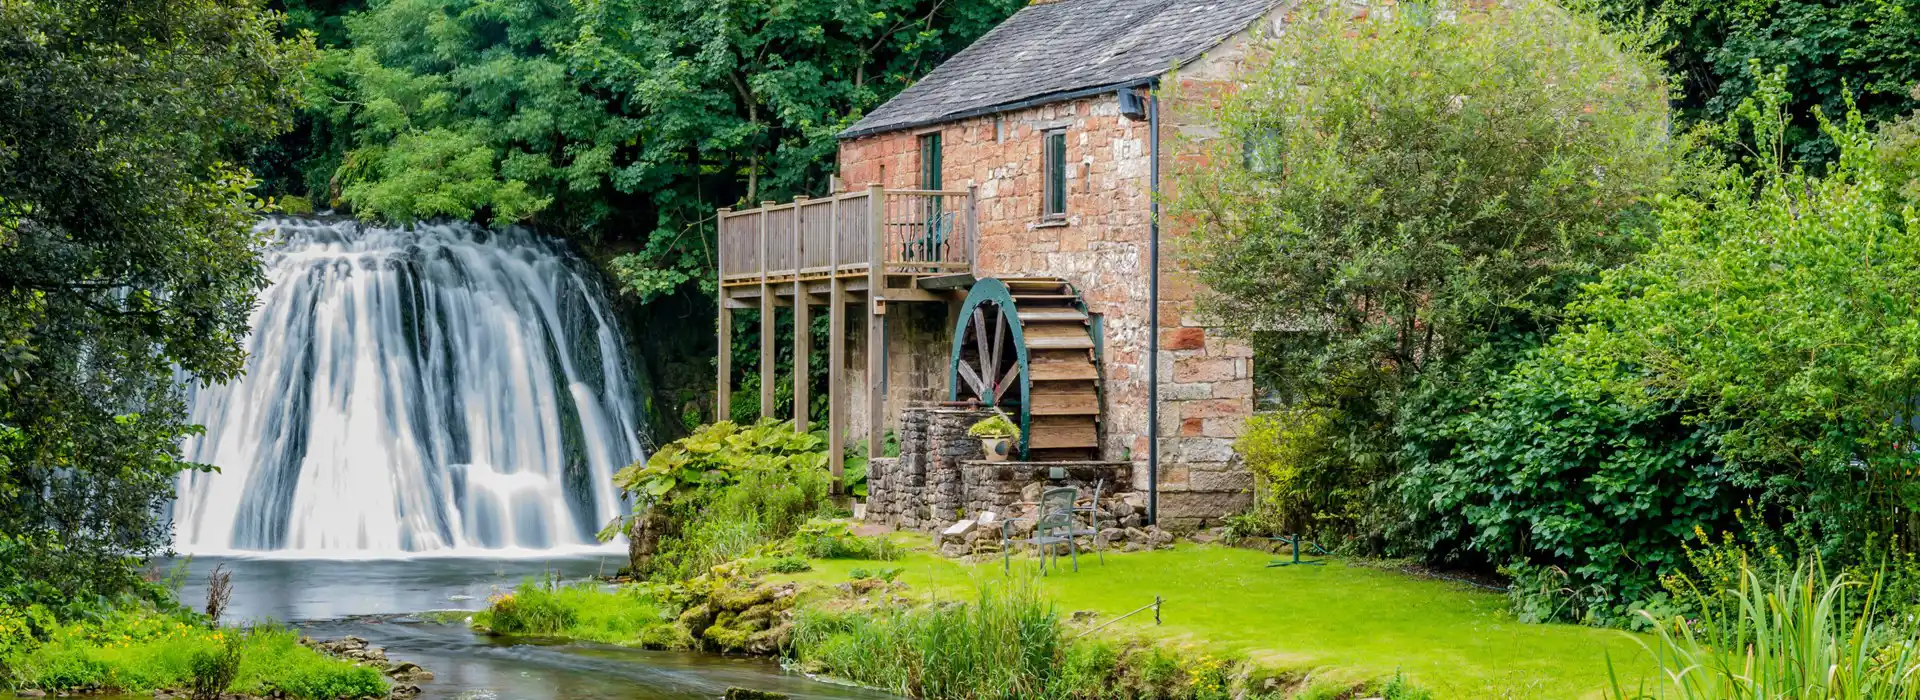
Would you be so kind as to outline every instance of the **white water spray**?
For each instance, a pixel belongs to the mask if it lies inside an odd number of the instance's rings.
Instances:
[[[347,221],[276,219],[261,223],[284,239],[265,259],[270,284],[252,318],[245,378],[195,392],[191,417],[207,431],[184,444],[187,459],[219,466],[221,472],[183,474],[174,511],[176,550],[200,554],[270,551],[328,556],[400,556],[592,547],[594,533],[619,507],[609,479],[615,469],[641,456],[639,416],[626,345],[597,284],[559,246],[522,231],[492,231],[468,224],[434,224],[405,229],[370,227]]]

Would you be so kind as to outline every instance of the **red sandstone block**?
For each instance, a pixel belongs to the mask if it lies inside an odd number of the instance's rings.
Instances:
[[[1201,328],[1176,328],[1164,332],[1162,344],[1164,349],[1171,350],[1196,350],[1205,348],[1205,331]]]
[[[1185,418],[1180,425],[1179,434],[1182,436],[1195,437],[1204,435],[1206,426],[1207,419],[1197,418]]]
[[[1208,399],[1186,402],[1182,403],[1182,414],[1189,417],[1201,417],[1206,418],[1244,416],[1250,414],[1250,406],[1247,401],[1231,399]]]
[[[1230,358],[1194,358],[1180,360],[1175,363],[1174,379],[1178,382],[1205,383],[1232,381],[1238,377],[1238,360]]]

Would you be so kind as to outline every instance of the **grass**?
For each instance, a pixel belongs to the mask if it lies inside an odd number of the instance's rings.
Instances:
[[[676,641],[668,608],[655,600],[646,588],[635,586],[609,588],[591,583],[557,586],[527,581],[509,593],[493,598],[487,610],[473,614],[473,626],[500,634],[565,637],[609,644],[631,646],[674,646]]]
[[[95,621],[73,623],[55,628],[46,643],[18,647],[2,664],[10,669],[17,686],[54,691],[105,688],[133,692],[187,688],[194,677],[195,662],[220,653],[233,635],[241,635],[235,646],[240,662],[229,688],[232,692],[266,695],[279,691],[290,697],[308,699],[385,696],[388,684],[380,671],[334,659],[299,645],[296,632],[278,627],[262,627],[251,630],[210,629],[149,610],[117,610]]]
[[[1271,555],[1219,546],[1182,545],[1174,549],[1107,556],[1105,565],[1083,558],[1079,572],[1057,572],[1040,580],[1039,591],[1066,611],[1092,610],[1104,620],[1164,597],[1162,626],[1144,614],[1109,627],[1117,632],[1144,634],[1215,653],[1241,655],[1262,666],[1310,672],[1317,678],[1361,682],[1401,675],[1440,698],[1599,698],[1610,686],[1608,660],[1627,681],[1654,675],[1654,664],[1640,637],[1619,631],[1566,625],[1521,623],[1508,614],[1503,595],[1455,584],[1333,561],[1324,566],[1265,568]],[[929,555],[921,538],[920,549],[886,565],[902,569],[899,579],[925,593],[949,599],[970,599],[980,584],[1002,579],[1000,563],[969,565]],[[828,583],[845,581],[849,570],[873,565],[852,560],[821,560],[812,571],[777,578]],[[1015,575],[1030,563],[1016,559]]]

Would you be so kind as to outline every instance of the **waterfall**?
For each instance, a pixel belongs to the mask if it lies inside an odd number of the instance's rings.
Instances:
[[[252,317],[245,376],[230,384],[194,389],[190,415],[206,432],[183,445],[187,460],[219,466],[219,472],[183,474],[173,511],[176,549],[184,553],[289,552],[304,555],[376,556],[543,551],[594,546],[594,534],[620,507],[610,481],[612,471],[641,456],[641,417],[626,343],[593,274],[557,244],[522,230],[490,230],[462,222],[389,229],[340,220],[270,219],[259,226],[278,234],[264,261],[268,285]]]

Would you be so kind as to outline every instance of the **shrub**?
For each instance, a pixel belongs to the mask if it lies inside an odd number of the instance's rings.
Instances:
[[[237,677],[242,659],[241,648],[242,635],[236,633],[225,638],[216,648],[198,650],[193,656],[188,690],[192,700],[218,700],[229,688]]]
[[[1352,533],[1359,518],[1366,484],[1353,482],[1357,472],[1350,469],[1332,434],[1336,427],[1329,410],[1301,405],[1253,416],[1234,446],[1257,481],[1251,523],[1268,534],[1308,533],[1325,538]],[[1242,536],[1260,533],[1239,532]]]
[[[1183,254],[1205,288],[1202,309],[1253,348],[1265,390],[1333,412],[1347,453],[1338,468],[1362,470],[1350,483],[1381,483],[1394,472],[1394,425],[1405,394],[1420,378],[1488,345],[1550,332],[1580,285],[1629,258],[1646,243],[1639,231],[1649,202],[1669,189],[1668,108],[1658,66],[1636,39],[1609,35],[1589,15],[1537,0],[1488,4],[1444,1],[1369,13],[1357,21],[1348,5],[1314,2],[1291,13],[1287,31],[1252,56],[1243,88],[1203,98],[1196,118],[1216,133],[1177,175],[1173,212],[1196,224]]]
[[[648,646],[678,646],[664,641],[675,637],[668,628],[673,626],[672,606],[662,603],[654,594],[654,588],[643,586],[628,586],[610,590],[597,584],[547,585],[530,581],[524,582],[509,594],[495,597],[487,609],[474,617],[474,626],[491,632],[505,634],[551,635],[610,644]]]

